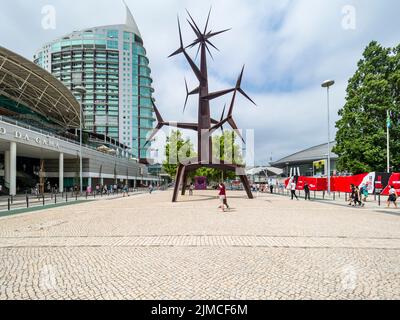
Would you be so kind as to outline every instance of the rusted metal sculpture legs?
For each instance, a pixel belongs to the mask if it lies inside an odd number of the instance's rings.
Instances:
[[[211,166],[204,165],[200,166],[198,165],[192,166],[194,165],[186,165],[180,164],[179,166],[178,164],[176,179],[173,196],[172,202],[177,202],[180,189],[182,185],[181,194],[185,196],[187,185],[188,177],[189,173],[196,170],[201,167],[215,167]],[[246,175],[240,175],[240,178],[245,190],[247,195],[250,200],[254,198],[252,193],[248,179]],[[236,167],[231,166],[227,166],[219,165],[219,169],[223,168],[227,171],[235,171]]]
[[[248,180],[247,176],[243,175],[245,176],[240,176],[241,181],[243,185],[249,199],[253,199],[253,195],[251,191],[250,184]]]

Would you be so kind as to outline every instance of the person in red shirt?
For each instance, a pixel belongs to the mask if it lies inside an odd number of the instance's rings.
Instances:
[[[225,211],[225,205],[229,210],[229,206],[227,202],[226,189],[224,183],[220,183],[218,187],[219,191],[219,197],[221,204],[219,207],[224,213]]]

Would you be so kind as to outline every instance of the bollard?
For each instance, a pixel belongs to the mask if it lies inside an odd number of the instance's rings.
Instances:
[[[42,198],[43,202],[43,206],[45,206],[45,197],[43,193]]]
[[[335,202],[336,198],[336,193],[334,191],[333,195],[333,199]]]
[[[323,191],[323,200],[325,200],[325,191]]]
[[[55,203],[56,205],[57,203],[57,194],[54,195]]]
[[[11,205],[10,196],[8,199],[8,211],[10,211],[10,203]]]
[[[27,194],[26,196],[26,203],[28,209],[29,207],[29,198]]]
[[[316,191],[314,191],[314,200],[316,200]]]
[[[381,195],[379,192],[378,199],[378,203],[380,207],[381,205]]]
[[[66,202],[68,202],[68,192],[66,192]]]

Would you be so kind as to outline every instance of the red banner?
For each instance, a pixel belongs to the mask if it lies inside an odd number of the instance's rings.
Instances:
[[[383,190],[381,194],[387,196],[389,195],[389,191],[392,185],[396,190],[397,194],[400,195],[400,173],[395,173],[391,175],[388,186]]]
[[[391,186],[395,186],[394,187],[400,196],[400,173],[386,174],[377,173],[373,172],[374,173],[368,173],[351,176],[335,177],[331,177],[331,191],[336,192],[351,193],[351,185],[360,187],[363,186],[367,187],[370,194],[374,192],[376,187],[378,192],[383,188],[382,195],[388,195]],[[299,176],[301,177],[295,177],[296,185],[296,190],[303,190],[306,183],[309,185],[310,191],[327,191],[327,178],[318,178]],[[291,180],[291,179],[287,179],[285,182],[286,188]]]

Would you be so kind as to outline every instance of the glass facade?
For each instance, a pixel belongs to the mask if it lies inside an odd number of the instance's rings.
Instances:
[[[153,129],[155,119],[152,104],[152,95],[154,91],[152,87],[151,71],[142,39],[136,34],[128,30],[124,24],[115,26],[99,27],[83,31],[77,31],[61,39],[56,40],[42,48],[35,56],[35,62],[50,72],[70,89],[73,90],[75,85],[83,85],[86,90],[83,100],[84,122],[85,130],[109,136],[128,146],[133,157],[140,159],[148,159],[148,149],[151,148],[151,143],[144,147],[147,138]]]

